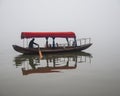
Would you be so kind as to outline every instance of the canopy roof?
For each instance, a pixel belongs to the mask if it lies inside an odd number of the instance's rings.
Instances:
[[[28,38],[38,38],[45,37],[49,37],[56,38],[54,37],[67,38],[75,38],[76,37],[74,32],[22,32],[21,35],[21,39]]]

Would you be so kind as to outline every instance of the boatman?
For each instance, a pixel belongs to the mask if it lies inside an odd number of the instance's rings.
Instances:
[[[34,48],[34,45],[39,46],[38,44],[34,42],[35,39],[34,38],[30,41],[29,46],[29,48]]]

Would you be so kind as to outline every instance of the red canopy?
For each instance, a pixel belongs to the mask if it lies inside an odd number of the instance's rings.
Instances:
[[[55,38],[53,37],[67,38],[67,37],[70,38],[75,38],[76,37],[74,32],[22,32],[21,35],[21,39],[28,38],[32,38],[37,37],[35,38],[44,37],[50,37]]]

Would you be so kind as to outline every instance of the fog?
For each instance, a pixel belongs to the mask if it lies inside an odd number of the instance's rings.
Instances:
[[[3,48],[7,50],[7,49],[11,48],[12,43],[13,44],[21,44],[21,42],[20,35],[22,31],[72,31],[76,33],[77,37],[81,38],[86,37],[92,37],[94,44],[97,40],[97,44],[105,42],[103,45],[107,43],[111,43],[114,39],[117,46],[118,42],[115,41],[118,40],[120,35],[120,1],[118,0],[0,0],[0,34],[1,32],[0,39],[0,44],[2,45],[0,50],[2,51]]]
[[[0,61],[0,96],[40,96],[38,95],[45,96],[55,96],[59,95],[64,96],[109,96],[120,96],[120,77],[119,72],[120,74],[120,51],[119,53],[120,45],[120,0],[0,0]],[[43,60],[39,60],[39,56],[30,56],[22,55],[14,50],[13,51],[12,45],[15,44],[23,46],[23,40],[21,40],[21,33],[27,31],[72,31],[76,33],[77,38],[84,38],[91,37],[93,45],[89,48],[83,51],[88,55],[83,55],[78,52],[78,56],[74,54],[73,57],[71,52],[69,55],[63,54],[65,55],[61,58],[53,56],[50,60],[46,60],[47,54]],[[27,70],[30,66],[31,73],[34,68],[41,69],[43,66],[40,68],[41,64],[45,66],[49,67],[49,64],[45,65],[49,61],[51,68],[52,62],[57,64],[59,67],[61,63],[62,64],[66,64],[64,69],[59,72],[51,73],[36,73],[23,76],[23,71],[26,63]],[[75,63],[76,68],[68,71],[66,67],[70,64]],[[45,39],[37,39],[34,41],[41,43],[40,48]],[[58,41],[62,41],[62,39],[58,37]],[[36,60],[40,61],[36,63],[35,62],[31,63],[33,61],[38,61]],[[67,60],[67,63],[63,62],[63,61]],[[60,63],[56,60],[62,61]],[[85,58],[85,60],[81,60]],[[85,62],[88,60],[89,62]],[[76,63],[73,61],[77,61]]]

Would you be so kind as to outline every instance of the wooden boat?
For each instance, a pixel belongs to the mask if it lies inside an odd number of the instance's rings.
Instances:
[[[90,42],[90,38],[88,38],[76,39],[76,36],[74,32],[22,32],[21,35],[21,39],[23,39],[28,38],[26,39],[33,38],[46,38],[46,46],[44,47],[40,47],[41,52],[44,53],[51,53],[66,52],[77,51],[81,51],[86,49],[90,47],[93,44]],[[16,45],[12,45],[15,51],[16,50],[18,52],[25,54],[38,54],[38,48],[36,48],[23,47]],[[65,45],[64,43],[62,46],[59,44],[58,43],[56,47],[55,40],[55,38],[65,38],[67,40],[67,44]],[[52,46],[49,46],[48,42],[48,38],[52,38],[53,39],[53,43]],[[71,43],[71,39],[69,42],[69,38],[73,38],[72,45]],[[81,43],[84,42],[84,44]],[[79,40],[79,45],[78,43]]]

